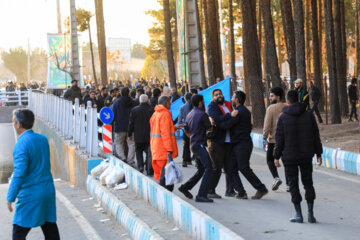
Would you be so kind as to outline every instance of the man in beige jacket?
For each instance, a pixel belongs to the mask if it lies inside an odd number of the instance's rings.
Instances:
[[[275,145],[275,137],[277,122],[278,118],[282,111],[284,106],[287,106],[282,101],[283,95],[284,95],[282,87],[275,87],[270,90],[270,97],[269,97],[271,105],[267,108],[265,118],[263,132],[263,147],[265,150],[266,141],[268,142],[267,147],[267,163],[270,171],[274,179],[273,185],[271,190],[276,191],[282,183],[282,181],[279,177],[277,169],[274,163],[273,153]]]

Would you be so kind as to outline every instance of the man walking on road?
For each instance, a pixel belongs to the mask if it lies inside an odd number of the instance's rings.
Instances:
[[[12,203],[17,199],[15,206],[15,212],[13,220],[13,229],[12,240],[25,240],[27,235],[32,228],[40,226],[46,239],[51,239],[56,240],[60,239],[58,228],[56,222],[56,204],[55,189],[51,172],[50,159],[50,153],[48,141],[46,137],[40,134],[34,133],[32,129],[35,118],[33,112],[27,109],[16,109],[13,114],[13,125],[19,138],[14,148],[13,154],[14,164],[14,170],[7,197],[7,205],[10,212],[13,212]]]
[[[275,146],[275,138],[276,128],[278,117],[281,113],[285,105],[282,101],[283,97],[283,89],[280,87],[275,87],[270,90],[270,95],[269,97],[271,105],[267,108],[264,122],[263,135],[263,146],[264,150],[266,141],[268,142],[266,155],[267,163],[269,169],[274,179],[272,187],[272,191],[276,191],[282,183],[282,181],[279,176],[277,169],[274,163],[273,151]]]
[[[256,194],[251,199],[260,199],[269,192],[268,191],[264,184],[258,178],[250,167],[250,159],[253,148],[252,140],[250,134],[252,129],[251,118],[251,113],[244,105],[246,98],[245,92],[240,91],[236,91],[232,98],[232,102],[235,106],[235,110],[238,111],[238,115],[232,120],[230,126],[232,125],[231,130],[231,141],[233,145],[230,162],[227,165],[227,171],[230,178],[232,184],[237,192],[236,198],[242,199],[246,199],[248,198],[239,176],[238,171],[240,171],[253,187],[257,190]]]
[[[310,83],[310,95],[312,103],[311,112],[315,113],[318,119],[319,123],[323,123],[323,121],[320,114],[318,107],[319,102],[321,97],[321,91],[314,85],[314,81],[312,80]]]
[[[173,123],[171,112],[169,110],[171,105],[170,98],[166,96],[160,97],[158,102],[159,104],[155,106],[155,111],[150,120],[150,144],[152,156],[152,163],[154,171],[154,180],[160,183],[160,178],[163,167],[167,164],[168,160],[168,154],[170,154],[173,159],[177,157],[178,153],[177,142],[176,143],[175,131],[176,129]]]
[[[351,106],[351,111],[349,119],[350,123],[352,120],[352,116],[354,115],[356,121],[360,121],[358,119],[356,107],[356,104],[358,100],[357,91],[357,86],[356,88],[357,83],[357,79],[355,78],[353,78],[351,82],[351,85],[348,87],[349,99]]]
[[[209,154],[212,162],[213,172],[213,176],[210,185],[208,197],[213,198],[221,198],[221,196],[217,194],[215,190],[219,182],[221,175],[221,169],[225,168],[226,186],[226,191],[225,196],[230,197],[236,196],[230,181],[228,175],[226,174],[227,164],[230,160],[230,156],[232,147],[230,136],[230,130],[222,127],[227,124],[223,124],[230,119],[238,114],[238,111],[233,111],[232,113],[231,103],[224,100],[224,97],[220,89],[215,89],[212,93],[212,102],[208,105],[207,112],[214,122],[216,128],[214,132],[210,138],[210,144],[208,147]]]
[[[306,89],[303,85],[304,84],[302,79],[297,79],[295,82],[295,90],[297,91],[299,98],[299,104],[300,102],[306,111],[309,110],[309,95]]]
[[[192,94],[190,93],[186,93],[184,99],[185,99],[185,103],[180,109],[178,119],[178,124],[184,124],[187,116],[191,110],[191,100]],[[188,164],[191,165],[191,158],[190,145],[190,141],[189,137],[185,134],[183,136],[183,160],[182,165],[183,167],[187,167]]]
[[[133,139],[128,137],[128,132],[130,112],[133,107],[133,101],[129,95],[129,88],[125,87],[121,89],[121,94],[120,98],[115,101],[113,107],[114,116],[115,122],[115,136],[116,152],[119,158],[124,161],[131,165],[134,165],[135,153],[135,143]],[[125,142],[128,146],[128,152],[127,156],[125,156]]]
[[[133,137],[135,142],[137,165],[139,171],[142,172],[144,171],[144,163],[143,154],[145,151],[146,157],[145,164],[147,175],[151,175],[151,170],[150,155],[149,157],[150,152],[149,147],[150,149],[150,119],[153,113],[151,106],[149,104],[149,100],[147,94],[142,94],[139,98],[140,104],[132,109],[130,115],[128,136],[131,138]],[[132,136],[134,132],[134,137]]]
[[[192,151],[198,156],[197,161],[197,173],[178,189],[188,198],[192,200],[193,196],[189,191],[196,185],[201,178],[202,178],[201,184],[198,193],[196,197],[196,202],[213,202],[213,200],[208,198],[207,196],[212,173],[211,170],[211,163],[210,158],[206,149],[206,132],[212,129],[212,126],[208,116],[205,112],[205,105],[204,100],[202,95],[194,95],[191,99],[192,104],[194,107],[192,111],[188,115],[186,119],[185,128],[185,133],[189,135]]]
[[[70,101],[72,101],[73,105],[75,103],[75,99],[78,98],[79,100],[79,104],[83,103],[82,102],[82,97],[81,90],[78,86],[78,81],[76,80],[72,80],[72,87],[67,90],[64,95],[64,99],[66,99]]]
[[[312,159],[315,153],[320,166],[322,162],[321,153],[322,155],[322,147],[318,127],[314,115],[310,112],[305,111],[305,110],[298,101],[298,95],[296,91],[290,90],[287,94],[287,102],[290,106],[284,107],[283,112],[279,117],[277,125],[276,138],[276,143],[274,151],[275,165],[280,168],[279,160],[281,156],[285,169],[286,175],[288,179],[290,188],[291,198],[295,208],[296,213],[295,217],[290,219],[291,222],[303,223],[303,219],[300,202],[301,204],[302,198],[299,189],[298,177],[300,169],[301,178],[305,191],[305,196],[308,206],[308,223],[315,223],[316,220],[313,214],[313,209],[315,197],[315,191],[313,185],[312,174],[313,168],[312,163]]]

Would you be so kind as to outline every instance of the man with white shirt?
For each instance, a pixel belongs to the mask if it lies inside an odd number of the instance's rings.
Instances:
[[[215,89],[212,93],[212,101],[207,108],[207,112],[213,121],[214,127],[214,131],[208,135],[209,142],[208,147],[209,154],[212,162],[213,171],[213,175],[212,180],[210,184],[208,196],[210,198],[222,198],[215,191],[221,176],[221,170],[222,168],[226,169],[227,164],[230,160],[230,156],[232,148],[230,137],[230,129],[227,127],[232,117],[236,117],[239,111],[232,111],[231,104],[230,102],[224,100],[224,97],[220,89]],[[228,177],[225,171],[226,179],[226,189],[225,196],[230,197],[235,197],[235,192]]]

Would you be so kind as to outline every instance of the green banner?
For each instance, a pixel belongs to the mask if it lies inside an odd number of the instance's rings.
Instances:
[[[52,89],[62,89],[66,88],[71,85],[71,77],[69,73],[71,72],[71,36],[67,34],[48,34],[49,57],[48,66],[48,75],[47,88]],[[79,50],[79,65],[82,66],[82,52],[80,47]],[[79,86],[83,86],[82,70],[80,70],[80,79]],[[78,39],[78,46],[82,46],[80,44],[80,36]]]
[[[188,71],[188,55],[186,54],[187,50],[186,44],[185,27],[185,1],[187,0],[176,0],[176,4],[177,22],[178,38],[179,48],[180,62],[180,66],[181,80],[189,82],[188,81],[189,72]]]

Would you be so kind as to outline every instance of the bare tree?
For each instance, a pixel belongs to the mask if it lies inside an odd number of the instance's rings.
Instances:
[[[338,97],[338,88],[336,76],[337,76],[336,72],[337,70],[336,65],[334,31],[333,19],[332,10],[332,0],[324,0],[325,20],[325,24],[326,42],[328,71],[329,75],[330,85],[330,113],[331,123],[334,124],[341,123],[341,119],[339,102]]]
[[[305,84],[306,81],[306,71],[305,50],[305,44],[304,23],[304,18],[303,1],[301,0],[293,0],[294,23],[295,34],[296,56],[297,77],[302,79]]]
[[[170,83],[172,87],[176,87],[176,76],[174,58],[172,43],[171,23],[170,20],[170,13],[169,0],[163,0],[164,21],[165,25],[165,33],[166,51],[167,55],[168,71]]]
[[[289,68],[290,68],[290,81],[291,89],[294,89],[294,81],[295,81],[297,77],[296,60],[296,53],[295,38],[294,21],[293,23],[292,7],[291,0],[280,0],[281,11],[282,15],[282,19],[284,31],[285,40],[287,52]]]

